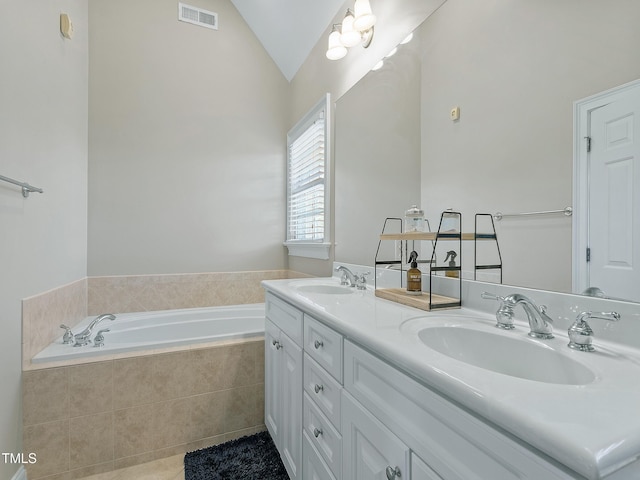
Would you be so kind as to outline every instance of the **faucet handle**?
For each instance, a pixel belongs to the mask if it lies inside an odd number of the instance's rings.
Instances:
[[[568,345],[570,348],[581,351],[594,351],[595,349],[592,344],[593,331],[587,321],[588,318],[593,318],[610,321],[619,321],[621,317],[619,313],[615,312],[593,312],[589,311],[580,313],[573,324],[568,328],[568,334],[570,341]]]
[[[65,332],[63,336],[63,344],[69,344],[74,343],[74,336],[71,330],[71,328],[61,323],[60,328],[66,329],[65,330]]]
[[[368,271],[362,273],[358,275],[356,275],[356,286],[358,290],[366,290],[366,277],[372,272]]]
[[[482,292],[481,294],[481,298],[486,299],[499,301],[504,303],[505,297],[500,296],[487,292]]]
[[[93,343],[94,341],[94,347],[100,347],[104,346],[104,342],[105,338],[103,334],[110,331],[110,329],[106,328],[108,329],[99,330],[95,337]]]

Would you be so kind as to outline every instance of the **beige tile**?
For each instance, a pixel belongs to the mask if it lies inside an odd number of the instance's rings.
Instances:
[[[224,389],[223,375],[224,371],[225,358],[228,351],[225,347],[215,347],[211,348],[190,350],[189,360],[190,364],[190,374],[193,375],[193,393],[198,394],[218,391]]]
[[[145,356],[135,358],[114,360],[113,365],[113,374],[114,382],[113,393],[114,397],[113,399],[114,409],[121,409],[133,406],[151,403],[153,400],[153,375],[154,361],[152,356]]]
[[[183,470],[183,455],[176,455],[149,463],[137,465],[120,470],[116,472],[116,476],[108,480],[174,480]]]
[[[228,432],[245,429],[256,425],[256,405],[255,392],[256,390],[254,386],[247,386],[245,387],[240,387],[229,390],[229,396],[225,405],[225,431]]]
[[[69,382],[70,412],[70,417],[89,415],[113,410],[113,362],[109,361],[95,363],[68,367]]]
[[[23,425],[31,425],[59,420],[68,418],[69,410],[68,372],[66,368],[56,368],[44,370],[23,372]]]
[[[227,391],[216,392],[200,395],[189,398],[190,408],[190,429],[187,441],[192,442],[211,437],[223,434],[225,430],[225,405],[228,395]]]
[[[115,411],[114,414],[114,459],[116,460],[120,458],[127,457],[149,452],[153,449],[153,433],[152,429],[153,421],[153,411],[148,404]]]
[[[190,352],[187,351],[165,354],[154,356],[154,370],[153,377],[154,397],[156,401],[160,401],[192,395],[194,388],[194,378],[190,373]]]
[[[153,432],[153,446],[155,450],[182,444],[186,444],[189,440],[190,420],[190,400],[187,398],[181,398],[159,403],[153,404],[152,408],[153,414],[153,425],[151,429]]]
[[[70,437],[70,468],[71,470],[113,461],[114,457],[114,446],[113,413],[109,412],[75,418],[71,420]]]
[[[194,442],[190,442],[187,446],[186,452],[190,452],[210,447],[211,446],[218,445],[225,442],[225,435],[221,434],[214,437],[204,438],[200,440]]]
[[[29,426],[24,429],[23,436],[23,444],[24,452],[36,453],[37,462],[26,466],[29,479],[35,479],[46,476],[66,472],[69,468],[69,420],[58,421]]]
[[[238,345],[227,347],[227,353],[225,357],[224,364],[223,384],[226,388],[230,388],[250,385],[255,383],[257,377],[255,356],[256,352],[252,344],[243,343]]]
[[[103,463],[80,468],[69,471],[68,474],[69,478],[75,480],[89,478],[93,479],[110,480],[114,475],[114,461]]]

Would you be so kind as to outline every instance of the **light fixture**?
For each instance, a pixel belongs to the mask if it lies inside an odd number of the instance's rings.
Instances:
[[[365,48],[369,46],[372,40],[376,18],[372,13],[370,5],[368,0],[355,0],[354,10],[348,9],[341,24],[334,24],[328,40],[328,48],[326,54],[327,58],[334,60],[342,58],[346,55],[347,49],[360,44]]]
[[[338,28],[339,25],[334,24],[331,34],[329,35],[328,48],[326,54],[327,58],[331,60],[337,60],[343,58],[347,53],[347,49],[341,42],[340,38],[341,34]]]

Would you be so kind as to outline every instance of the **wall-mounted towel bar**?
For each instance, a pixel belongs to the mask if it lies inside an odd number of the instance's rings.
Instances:
[[[20,182],[10,178],[0,175],[0,180],[16,185],[22,188],[22,193],[23,197],[27,198],[31,192],[43,193],[43,189],[35,187],[25,182]]]
[[[500,212],[496,212],[493,217],[496,221],[500,221],[502,219],[506,217],[512,217],[527,216],[536,215],[557,214],[561,213],[567,216],[571,216],[573,212],[573,208],[569,206],[561,210],[555,210],[532,212],[518,213],[508,214],[504,214]]]

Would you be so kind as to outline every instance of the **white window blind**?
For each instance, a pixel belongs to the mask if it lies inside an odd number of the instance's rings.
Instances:
[[[288,186],[288,241],[320,241],[324,240],[325,212],[325,120],[324,111],[320,111],[317,119],[289,144]]]
[[[330,251],[329,212],[329,159],[329,141],[328,126],[330,122],[330,97],[327,93],[294,127],[287,135],[287,228],[285,245],[288,247],[290,255],[322,259],[328,259]]]

